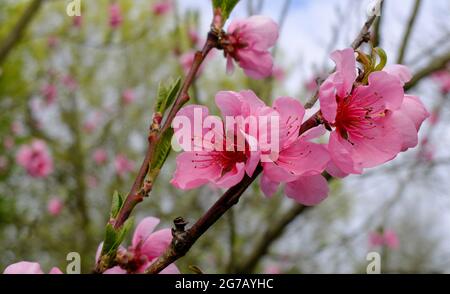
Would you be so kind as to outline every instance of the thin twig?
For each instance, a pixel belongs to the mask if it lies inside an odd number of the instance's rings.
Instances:
[[[401,45],[399,51],[397,62],[398,64],[402,64],[403,63],[406,52],[406,50],[408,46],[415,22],[416,22],[422,0],[416,0],[414,5],[413,10],[409,19],[406,26],[406,30],[402,39]]]
[[[20,41],[22,37],[24,32],[33,19],[37,14],[41,5],[45,0],[33,0],[21,16],[12,30],[6,38],[0,42],[1,46],[0,47],[0,65],[2,65],[15,45]]]

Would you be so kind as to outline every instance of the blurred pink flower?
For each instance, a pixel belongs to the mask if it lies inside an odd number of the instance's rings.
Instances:
[[[82,20],[83,22],[82,16],[74,16],[73,19],[73,26],[77,28],[80,28],[82,25]]]
[[[126,175],[128,173],[132,171],[133,171],[134,166],[133,162],[128,159],[124,154],[120,154],[116,156],[114,164],[115,165],[115,169],[117,174],[122,177]]]
[[[158,16],[164,15],[171,11],[172,9],[172,1],[170,0],[159,0],[152,5],[152,12],[156,15],[160,15]]]
[[[121,246],[118,250],[118,260],[122,256],[126,261],[126,265],[121,265],[126,267],[132,273],[143,273],[164,251],[168,247],[172,240],[172,236],[171,229],[165,229],[154,231],[160,221],[158,218],[152,217],[146,217],[139,223],[134,232],[131,245],[126,249]],[[127,270],[118,265],[105,271],[104,274],[126,274]],[[180,273],[176,265],[172,263],[160,273],[163,274],[178,274]],[[102,248],[102,244],[99,245],[96,256],[96,260],[98,261]]]
[[[64,203],[61,199],[57,197],[53,197],[48,203],[47,208],[48,213],[53,216],[58,216],[62,211],[64,207]]]
[[[282,273],[281,268],[277,265],[272,265],[274,264],[266,266],[264,270],[264,274],[275,275],[283,274]]]
[[[435,73],[432,76],[436,83],[438,83],[439,86],[442,93],[446,94],[450,93],[450,70],[446,69],[447,70],[442,70]]]
[[[136,96],[133,90],[131,89],[126,89],[122,94],[122,101],[126,104],[130,104],[135,101],[136,97]]]
[[[67,90],[71,91],[75,91],[77,89],[78,85],[77,81],[70,75],[69,74],[65,76],[64,77],[62,81],[64,85],[67,89]]]
[[[399,240],[397,235],[395,231],[391,230],[386,230],[382,233],[378,232],[371,232],[369,235],[369,243],[371,247],[375,247],[384,246],[388,247],[390,249],[398,249],[399,245]]]
[[[349,174],[361,174],[364,168],[369,168],[377,166],[395,158],[397,154],[417,145],[418,141],[418,132],[423,121],[430,115],[418,97],[405,95],[403,88],[404,84],[412,77],[407,67],[400,65],[392,65],[387,67],[382,71],[372,72],[368,79],[368,85],[353,86],[357,76],[355,53],[352,47],[344,50],[337,50],[331,55],[336,64],[336,71],[326,79],[320,88],[319,97],[322,115],[328,124],[333,127],[329,142],[329,151],[334,165],[343,172]]]
[[[45,99],[46,104],[49,105],[53,104],[54,103],[57,96],[57,87],[53,84],[47,84],[42,87],[41,92],[42,95]]]
[[[234,69],[233,60],[239,63],[240,67],[244,70],[245,74],[255,79],[260,79],[268,77],[272,74],[273,58],[268,49],[274,46],[278,38],[278,25],[271,19],[264,16],[256,15],[243,20],[233,20],[229,25],[227,38],[228,43],[224,48],[224,52],[227,59],[227,72],[232,73]]]
[[[3,145],[6,150],[10,150],[14,147],[15,143],[14,139],[12,137],[8,136],[6,137],[5,137],[3,141]]]
[[[435,110],[435,111],[432,112],[430,117],[429,120],[430,124],[433,126],[434,126],[438,123],[439,119],[439,112]]]
[[[25,168],[25,169],[30,176],[38,178],[41,177],[46,177],[53,172],[53,162],[51,157],[47,146],[45,142],[41,140],[35,140],[29,145],[25,145],[20,148],[16,156],[16,160],[18,164]]]
[[[52,49],[56,48],[59,42],[59,39],[55,36],[49,36],[47,40],[47,46],[51,49]]]
[[[391,230],[386,230],[384,233],[384,241],[386,246],[391,249],[398,249],[399,245],[399,240],[397,235],[395,231]]]
[[[191,41],[191,44],[196,45],[199,43],[200,39],[199,35],[196,30],[192,29],[191,28],[188,32],[188,36],[190,41]]]
[[[109,7],[109,24],[112,29],[116,29],[117,28],[122,24],[123,18],[122,18],[120,5],[117,3],[111,3]]]
[[[195,58],[195,51],[191,51],[181,55],[179,60],[185,74],[187,74],[192,66]],[[197,75],[199,75],[201,72],[203,68],[203,65],[198,71]]]
[[[93,154],[93,159],[97,165],[101,165],[105,163],[106,163],[108,157],[107,152],[104,148],[99,148],[95,150]]]
[[[44,273],[41,268],[40,264],[35,262],[22,261],[20,262],[9,265],[4,271],[3,274],[44,274]],[[57,267],[53,267],[50,271],[49,274],[63,274],[61,270]]]

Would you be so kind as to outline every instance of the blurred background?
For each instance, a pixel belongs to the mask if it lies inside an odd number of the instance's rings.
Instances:
[[[81,253],[82,272],[87,273],[94,269],[96,248],[102,240],[114,190],[128,193],[145,151],[147,131],[159,83],[182,76],[192,61],[193,53],[205,39],[212,15],[210,0],[148,0],[92,1],[82,0],[82,17],[68,17],[65,6],[71,1],[57,0],[0,0],[0,270],[19,260],[39,261],[46,270],[55,265],[65,269],[67,252]],[[420,131],[420,145],[381,167],[369,170],[363,175],[332,181],[330,197],[317,207],[305,209],[279,193],[273,199],[265,199],[256,183],[247,191],[238,205],[209,230],[177,265],[183,273],[191,273],[190,266],[196,266],[206,273],[248,272],[267,273],[366,273],[367,253],[375,251],[382,256],[381,270],[385,273],[450,273],[450,124],[450,17],[450,3],[446,0],[385,0],[381,15],[376,24],[372,40],[387,51],[389,63],[404,63],[412,69],[415,78],[407,85],[408,93],[420,96],[432,115]],[[328,56],[333,50],[348,47],[366,20],[371,1],[349,0],[241,0],[230,19],[256,14],[268,15],[280,24],[280,40],[273,50],[275,64],[273,76],[263,81],[250,80],[238,68],[233,75],[226,75],[222,52],[216,51],[208,61],[191,91],[192,102],[207,105],[216,112],[213,95],[220,90],[252,89],[269,104],[275,97],[288,95],[304,101],[312,96],[319,81],[334,67]],[[169,184],[173,172],[176,153],[172,152],[151,195],[134,212],[136,223],[145,216],[154,216],[162,219],[159,228],[169,227],[175,217],[182,216],[193,224],[220,196],[222,191],[207,187],[186,192],[177,190]],[[41,156],[41,165],[29,167],[24,162],[32,156]],[[109,10],[114,1],[121,7],[119,17]]]

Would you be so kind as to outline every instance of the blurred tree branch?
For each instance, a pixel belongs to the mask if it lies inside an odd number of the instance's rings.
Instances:
[[[11,51],[14,47],[21,39],[26,29],[36,15],[40,8],[42,4],[45,0],[33,0],[25,10],[10,33],[6,37],[5,39],[1,41],[0,50],[0,67],[8,56]]]
[[[414,74],[413,77],[410,82],[408,82],[405,86],[405,91],[410,89],[414,87],[424,78],[425,78],[431,74],[446,67],[447,65],[450,61],[450,52],[447,52],[446,54],[433,58],[428,64]]]
[[[409,19],[406,25],[406,29],[403,37],[399,51],[397,62],[398,64],[402,64],[404,61],[404,59],[406,52],[408,46],[415,22],[416,22],[422,0],[416,0],[414,4],[413,10]]]

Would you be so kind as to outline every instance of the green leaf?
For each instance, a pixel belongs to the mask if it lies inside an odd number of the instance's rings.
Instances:
[[[150,168],[151,172],[155,170],[159,171],[161,169],[170,153],[172,147],[171,144],[172,139],[174,132],[172,128],[168,128],[162,135],[160,140],[155,149],[155,152],[151,164]]]
[[[112,218],[115,218],[119,212],[124,202],[123,197],[118,191],[114,191],[113,198],[112,197],[111,215]]]
[[[176,80],[168,85],[163,84],[165,83],[160,83],[158,89],[157,100],[155,108],[155,112],[157,112],[163,114],[167,109],[174,101],[180,89],[181,85],[181,78],[177,78]]]
[[[115,256],[118,248],[131,228],[133,224],[133,218],[129,218],[123,225],[122,227],[116,230],[109,222],[106,226],[105,238],[102,249],[102,256],[106,255],[110,257]]]
[[[240,0],[213,0],[213,7],[215,11],[220,10],[222,18],[222,24],[224,24],[228,18],[232,11],[239,1]]]

